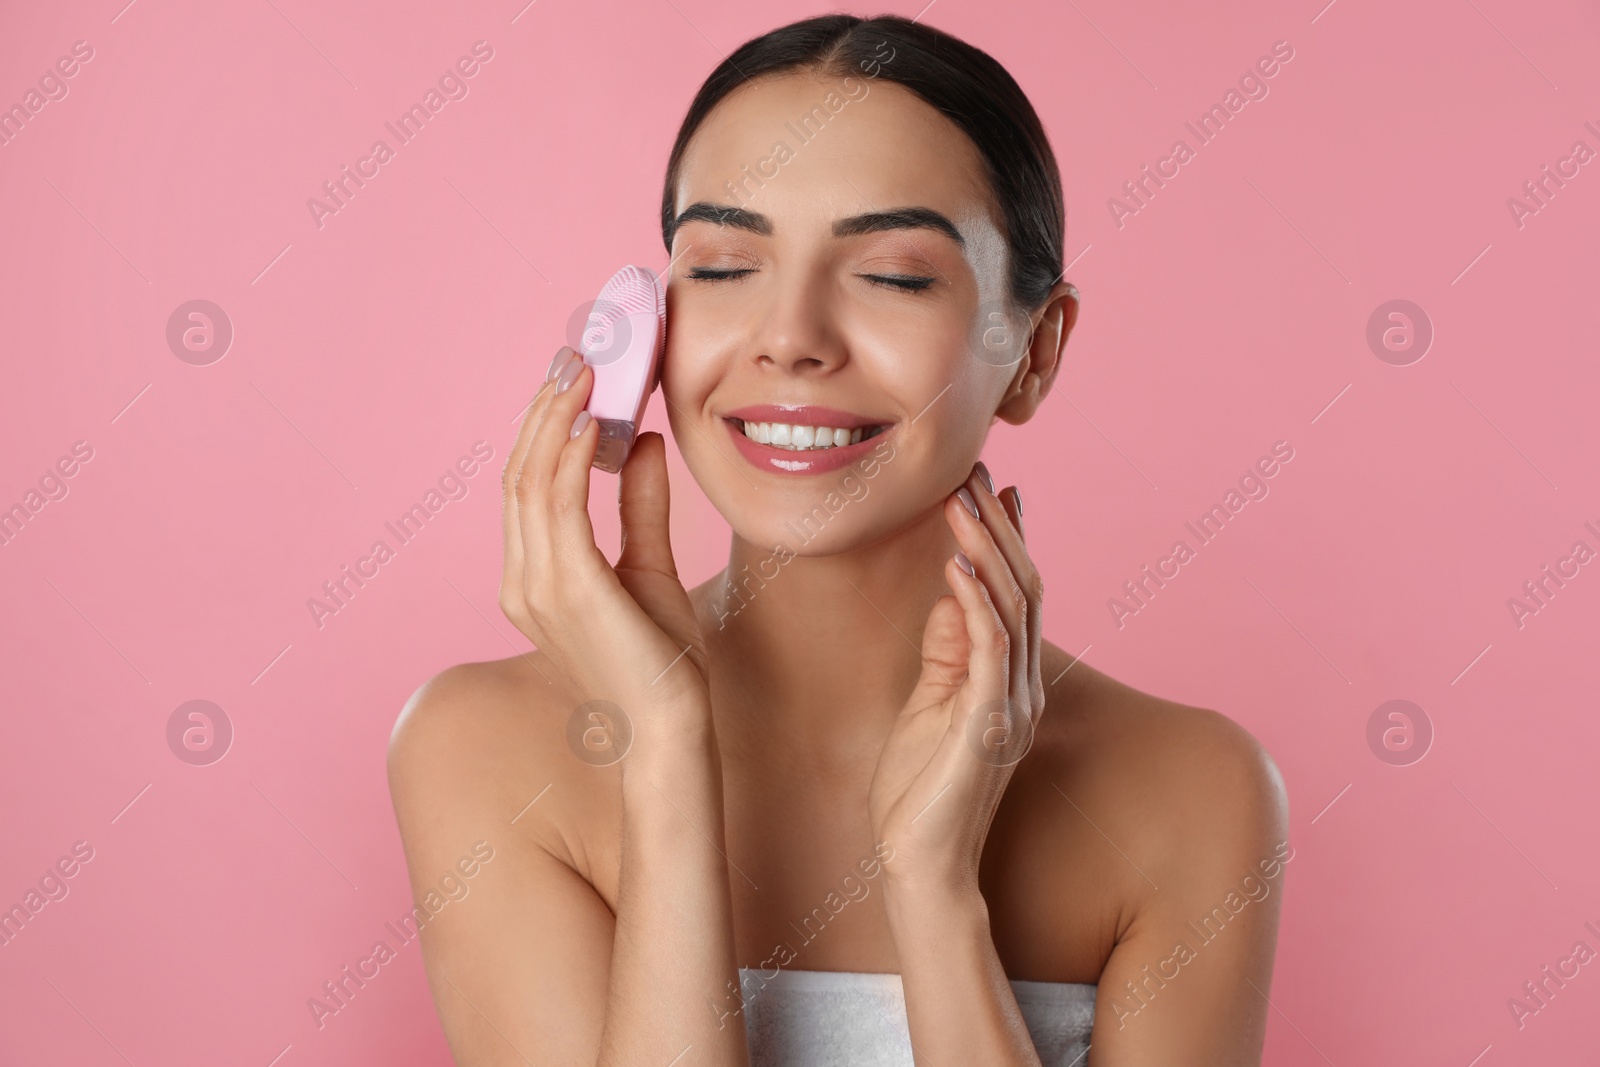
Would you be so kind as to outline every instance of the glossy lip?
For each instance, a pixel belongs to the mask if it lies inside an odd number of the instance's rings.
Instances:
[[[764,405],[746,406],[726,413],[722,420],[736,448],[745,459],[757,468],[777,474],[800,475],[829,473],[851,465],[876,448],[878,443],[894,431],[895,423],[817,405]],[[850,429],[886,426],[882,432],[856,443],[819,450],[790,450],[760,443],[746,436],[735,421],[774,422]]]

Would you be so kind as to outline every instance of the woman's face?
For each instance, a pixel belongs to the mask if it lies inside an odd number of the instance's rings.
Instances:
[[[1023,373],[1028,328],[1005,330],[1007,252],[1000,215],[976,148],[959,128],[914,94],[898,85],[860,76],[839,78],[810,73],[757,79],[724,98],[696,131],[682,159],[674,209],[681,222],[674,233],[663,389],[676,442],[699,485],[737,533],[752,544],[820,556],[872,543],[925,515],[968,477],[999,406]],[[864,440],[822,451],[793,427],[831,427],[833,440]]]

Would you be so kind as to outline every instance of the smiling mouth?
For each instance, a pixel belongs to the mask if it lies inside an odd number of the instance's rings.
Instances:
[[[726,420],[747,438],[755,442],[782,450],[795,451],[821,451],[860,443],[887,431],[892,424],[882,424],[851,429],[775,422],[760,422],[731,417]]]

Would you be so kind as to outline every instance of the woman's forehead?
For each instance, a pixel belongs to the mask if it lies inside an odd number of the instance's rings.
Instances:
[[[962,130],[916,94],[894,83],[858,75],[832,76],[808,72],[757,78],[726,96],[704,120],[687,145],[680,164],[675,200],[675,212],[699,201],[760,208],[781,232],[783,216],[812,219],[919,204],[950,216],[962,230],[1000,227],[999,213],[978,150]]]

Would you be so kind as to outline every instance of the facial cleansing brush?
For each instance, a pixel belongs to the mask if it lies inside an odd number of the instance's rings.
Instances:
[[[616,474],[625,462],[636,437],[650,393],[658,383],[666,335],[664,286],[651,270],[630,265],[619,270],[602,289],[592,309],[582,338],[581,355],[594,371],[594,383],[585,409],[599,425],[600,439],[592,466]]]

